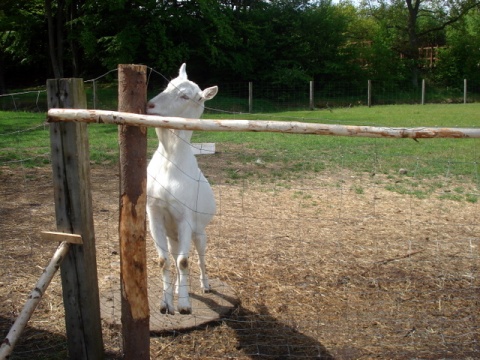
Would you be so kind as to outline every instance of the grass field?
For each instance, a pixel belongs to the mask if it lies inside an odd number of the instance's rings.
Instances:
[[[387,186],[393,191],[403,192],[402,183],[407,182],[409,186],[420,187],[426,178],[431,180],[427,188],[416,192],[416,196],[424,196],[440,185],[434,180],[440,177],[463,177],[478,185],[478,163],[480,152],[477,139],[427,139],[416,141],[409,139],[384,139],[264,133],[228,132],[195,132],[192,142],[215,142],[220,153],[232,153],[223,170],[232,181],[247,177],[257,176],[264,179],[298,177],[306,173],[313,173],[335,168],[348,169],[355,172],[383,174],[395,180]],[[394,105],[390,106],[341,108],[332,110],[302,111],[267,114],[206,114],[204,118],[249,119],[335,124],[398,127],[477,127],[480,123],[480,104],[454,105]],[[0,164],[10,166],[46,166],[49,162],[49,133],[44,113],[0,112]],[[95,164],[115,164],[118,158],[117,127],[109,125],[89,125],[91,161]],[[157,143],[154,131],[149,129],[149,153],[153,152]],[[208,167],[208,160],[201,159],[204,164]]]

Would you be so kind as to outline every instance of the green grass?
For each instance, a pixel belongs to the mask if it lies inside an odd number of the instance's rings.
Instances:
[[[385,188],[401,193],[406,193],[418,197],[426,197],[448,186],[450,179],[473,183],[476,189],[478,182],[478,164],[480,156],[480,139],[422,139],[417,142],[410,139],[385,139],[245,132],[195,132],[192,142],[213,142],[228,155],[222,170],[226,179],[237,180],[253,177],[284,179],[346,169],[353,172],[384,175],[389,183]],[[393,105],[389,106],[340,108],[332,110],[286,112],[271,114],[206,114],[204,118],[250,119],[288,121],[298,121],[316,123],[401,127],[433,126],[438,127],[478,127],[480,123],[480,104],[454,105]],[[0,166],[47,166],[49,162],[49,132],[44,113],[0,112]],[[89,133],[91,161],[98,164],[115,164],[118,160],[117,129],[114,125],[89,125]],[[452,189],[443,197],[454,199],[460,198],[474,203],[477,199],[471,188],[464,188],[462,192]],[[156,145],[156,138],[153,129],[149,129],[149,153],[153,152]],[[354,191],[360,195],[364,190],[359,186]]]
[[[355,171],[397,174],[400,169],[408,169],[407,176],[425,177],[461,175],[470,176],[477,173],[476,164],[480,156],[479,139],[422,139],[417,142],[410,139],[383,139],[263,133],[204,133],[196,132],[193,141],[239,144],[257,154],[261,154],[264,161],[282,162],[292,171],[321,171],[327,168],[338,167],[347,168]],[[318,123],[397,127],[417,127],[421,126],[444,127],[477,127],[480,123],[480,104],[460,105],[430,105],[420,106],[410,105],[371,107],[358,107],[318,111],[288,112],[273,114],[263,114],[252,116],[237,115],[236,118],[313,122]],[[224,118],[229,116],[218,116],[208,115],[209,118]]]

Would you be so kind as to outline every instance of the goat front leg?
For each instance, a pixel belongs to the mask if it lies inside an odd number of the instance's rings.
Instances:
[[[171,280],[170,261],[165,228],[164,224],[156,220],[162,216],[155,213],[155,209],[149,208],[148,214],[151,233],[154,240],[155,246],[159,256],[160,267],[162,272],[163,288],[162,298],[160,304],[160,312],[163,314],[174,314],[173,298],[173,284]]]
[[[177,309],[180,314],[190,314],[192,310],[189,297],[189,255],[192,236],[192,232],[190,226],[186,221],[185,223],[180,224],[178,230],[178,241],[175,245],[174,241],[170,242],[172,255],[173,255],[176,261],[177,272],[176,289],[178,297],[178,302]]]
[[[207,238],[206,234],[198,234],[198,233],[194,235],[194,241],[195,247],[197,251],[198,257],[198,263],[200,271],[200,284],[202,289],[204,293],[210,292],[210,288],[208,276],[206,272],[206,267],[205,256],[206,252]]]
[[[174,312],[173,297],[173,283],[171,279],[170,262],[168,252],[167,250],[164,254],[160,255],[160,265],[162,272],[163,286],[163,290],[162,299],[160,305],[160,312],[163,314],[169,314],[174,315],[175,311]]]

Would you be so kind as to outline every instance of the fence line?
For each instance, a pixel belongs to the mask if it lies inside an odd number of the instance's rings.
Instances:
[[[46,92],[46,90],[33,90],[31,91],[27,91],[15,93],[1,94],[0,93],[0,97],[16,96],[21,95],[29,94],[33,93],[37,93]]]
[[[423,139],[428,138],[480,138],[480,128],[442,128],[428,127],[406,128],[396,128],[365,126],[320,124],[312,123],[273,121],[240,120],[232,119],[233,120],[189,119],[135,114],[122,112],[95,110],[57,109],[49,109],[48,114],[48,122],[54,122],[63,121],[93,123],[98,123],[168,128],[182,130],[222,131],[263,132],[276,132],[296,134],[307,134],[326,135],[347,136],[401,138]]]
[[[0,136],[9,136],[14,134],[18,134],[35,130],[41,127],[45,127],[45,124],[40,124],[38,125],[24,129],[5,133],[0,133]]]
[[[15,93],[5,94],[0,94],[0,98],[5,97],[11,97],[14,107],[15,111],[18,111],[17,105],[15,101],[15,96],[25,95],[33,93],[36,93],[37,95],[35,104],[38,110],[39,108],[39,104],[40,94],[46,92],[46,90],[38,90],[34,91],[28,91]]]
[[[222,94],[212,101],[210,105],[205,107],[207,112],[256,113],[292,109],[312,110],[325,108],[329,109],[341,107],[382,105],[387,104],[394,104],[459,103],[466,103],[480,101],[479,89],[467,88],[467,78],[458,81],[458,87],[435,88],[424,81],[419,89],[402,90],[380,81],[371,80],[365,81],[365,85],[331,82],[316,82],[312,81],[287,87],[281,85],[250,82],[217,84],[222,88]],[[13,109],[17,111],[34,105],[39,112],[45,108],[40,104],[40,94],[45,93],[45,90],[34,90],[0,95],[0,100],[7,97],[11,97],[13,102]],[[103,91],[98,88],[99,80],[118,70],[113,69],[97,77],[84,82],[92,84],[90,104],[92,108],[105,108],[99,95]],[[167,80],[166,76],[152,68],[148,67],[149,72],[147,80],[147,87],[152,84],[152,74],[158,75],[162,81]],[[36,100],[31,99],[22,104],[17,102],[15,97],[26,96],[33,93],[37,94]],[[4,101],[3,109],[9,108]],[[113,100],[107,97],[107,102]],[[229,111],[225,111],[228,107]]]

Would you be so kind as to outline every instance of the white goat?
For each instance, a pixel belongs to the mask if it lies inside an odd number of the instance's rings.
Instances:
[[[192,311],[188,293],[189,255],[192,238],[198,254],[200,271],[201,288],[205,291],[210,291],[205,264],[205,255],[207,239],[205,229],[215,213],[216,207],[213,192],[208,182],[199,168],[190,143],[192,131],[155,128],[160,143],[148,167],[147,194],[148,198],[147,209],[151,233],[160,257],[163,279],[163,295],[160,308],[162,313],[174,314],[173,299],[173,284],[170,277],[170,262],[169,253],[174,257],[177,270],[176,289],[178,296],[178,313],[188,314]],[[217,93],[219,87],[215,86],[201,90],[197,84],[187,79],[186,65],[182,64],[179,71],[179,76],[171,81],[164,91],[149,101],[147,105],[147,113],[156,115],[198,119],[203,114],[205,101],[212,99]]]

